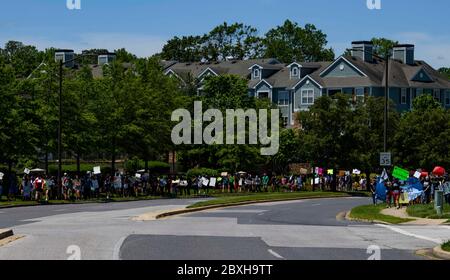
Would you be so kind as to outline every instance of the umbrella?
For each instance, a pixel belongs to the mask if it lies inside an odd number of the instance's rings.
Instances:
[[[29,171],[32,171],[30,172],[37,173],[42,173],[47,171],[43,169],[33,169]]]
[[[437,167],[433,170],[433,174],[440,177],[444,176],[446,174],[446,170],[442,167],[439,166]]]
[[[138,170],[137,173],[145,173],[147,171],[145,170]]]

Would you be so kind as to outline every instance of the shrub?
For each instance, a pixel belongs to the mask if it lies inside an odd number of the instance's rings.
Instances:
[[[216,170],[213,169],[201,168],[190,169],[186,174],[188,178],[190,178],[199,176],[203,176],[218,177],[220,174],[220,172]]]

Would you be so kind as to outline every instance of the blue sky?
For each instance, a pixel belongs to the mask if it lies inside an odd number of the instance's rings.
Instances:
[[[242,22],[257,27],[262,35],[271,28],[282,24],[287,18],[302,24],[313,23],[328,35],[329,46],[333,47],[339,56],[350,44],[351,40],[366,40],[375,37],[388,37],[402,42],[416,44],[416,58],[426,60],[435,67],[450,66],[450,0],[381,0],[382,10],[368,10],[365,0],[228,0],[224,1],[208,0],[81,0],[81,10],[67,10],[65,0],[2,0],[0,4],[0,46],[9,40],[16,40],[35,45],[40,49],[52,46],[60,48],[72,48],[78,51],[89,48],[107,48],[111,50],[123,47],[140,56],[148,56],[160,50],[166,40],[174,36],[200,34],[223,22]]]

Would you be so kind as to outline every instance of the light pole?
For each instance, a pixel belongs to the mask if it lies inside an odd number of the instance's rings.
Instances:
[[[384,61],[385,63],[385,92],[384,125],[384,153],[388,152],[388,127],[389,121],[388,123],[389,111],[389,66],[390,56],[389,52],[385,52],[385,57],[382,57],[372,52],[360,49],[356,49],[352,48],[347,50],[357,52],[363,52]]]

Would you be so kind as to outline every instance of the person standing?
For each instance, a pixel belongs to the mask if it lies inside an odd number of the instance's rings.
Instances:
[[[22,184],[22,199],[25,201],[27,201],[31,199],[32,185],[31,181],[28,175],[26,175],[23,177]]]
[[[370,190],[372,194],[373,204],[376,205],[377,205],[378,201],[378,197],[376,189],[376,181],[377,180],[373,179],[369,182],[369,190]]]
[[[386,198],[387,208],[391,208],[392,207],[393,191],[393,187],[391,182],[386,181],[385,183],[386,189]]]
[[[35,195],[35,200],[39,202],[42,196],[44,189],[45,185],[45,181],[44,180],[41,176],[37,176],[33,183],[34,187]]]
[[[15,200],[15,196],[16,196],[18,191],[17,180],[16,175],[13,173],[11,173],[9,177],[9,185],[8,200],[10,201]]]
[[[45,186],[45,198],[46,202],[47,202],[51,199],[55,185],[53,177],[47,176]]]
[[[264,192],[268,192],[269,178],[269,177],[265,172],[262,179],[263,188]]]

